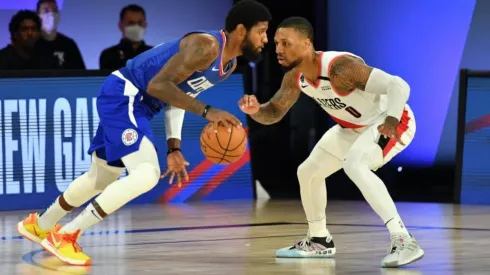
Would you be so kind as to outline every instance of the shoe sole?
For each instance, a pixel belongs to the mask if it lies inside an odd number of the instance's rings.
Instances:
[[[17,224],[17,229],[20,234],[26,239],[30,241],[38,244],[41,243],[42,240],[36,236],[32,234],[25,229],[23,225],[23,223],[22,221]]]
[[[286,249],[284,250],[280,250],[276,251],[276,258],[331,258],[335,256],[336,252],[336,248],[332,248],[325,251],[328,251],[328,253],[322,254],[305,254],[309,252],[300,253],[298,251]]]
[[[73,261],[66,258],[56,251],[58,250],[46,239],[40,243],[41,247],[52,255],[54,256],[64,263],[68,265],[79,266],[90,266],[91,264],[91,259],[88,260],[84,262],[80,261]]]
[[[419,248],[419,253],[412,259],[404,263],[390,266],[391,265],[383,265],[384,268],[395,268],[405,266],[412,263],[417,261],[423,258],[425,254],[424,250],[420,249]]]

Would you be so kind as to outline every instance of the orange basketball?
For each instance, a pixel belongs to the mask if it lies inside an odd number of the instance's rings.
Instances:
[[[200,143],[201,149],[206,158],[212,162],[218,164],[230,164],[240,159],[245,152],[247,147],[247,135],[243,127],[237,128],[232,126],[231,132],[228,132],[228,128],[222,125],[219,126],[217,133],[214,133],[213,124],[209,122],[203,129],[200,138]]]

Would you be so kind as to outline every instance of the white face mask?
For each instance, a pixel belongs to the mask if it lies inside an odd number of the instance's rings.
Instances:
[[[132,25],[124,28],[124,37],[132,41],[133,42],[141,42],[143,39],[145,32],[145,28],[142,27],[138,25]]]
[[[60,16],[58,12],[47,12],[49,13],[44,13],[40,15],[42,22],[42,30],[47,33],[50,34],[56,32],[60,20]]]

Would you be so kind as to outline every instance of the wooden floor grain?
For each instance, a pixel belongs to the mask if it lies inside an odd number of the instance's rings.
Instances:
[[[93,266],[89,268],[66,266],[43,251],[38,246],[20,238],[14,225],[25,216],[27,212],[1,212],[0,245],[0,258],[1,274],[149,274],[238,275],[243,274],[260,275],[264,274],[339,275],[364,274],[415,275],[430,274],[457,275],[490,274],[490,206],[459,206],[435,204],[416,204],[402,203],[398,204],[399,211],[411,232],[418,240],[426,254],[421,261],[400,269],[383,269],[378,266],[389,245],[389,234],[379,219],[364,202],[330,202],[327,211],[329,228],[335,239],[338,253],[334,259],[275,259],[274,254],[276,249],[290,245],[304,236],[307,230],[302,206],[299,201],[277,201],[261,202],[243,201],[185,205],[155,205],[124,208],[85,233],[80,242],[85,252],[93,258]],[[61,222],[74,217],[75,212]]]

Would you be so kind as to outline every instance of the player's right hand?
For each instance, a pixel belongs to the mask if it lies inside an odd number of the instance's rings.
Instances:
[[[254,95],[244,95],[238,102],[238,104],[241,110],[245,113],[250,115],[258,112],[260,108],[260,105],[257,99]]]
[[[229,132],[231,132],[231,128],[234,126],[235,127],[240,127],[243,125],[242,124],[238,118],[237,118],[233,115],[225,111],[219,109],[211,108],[210,108],[206,116],[206,119],[213,123],[213,128],[215,133],[217,133],[217,130],[220,123],[226,127],[227,127]]]

